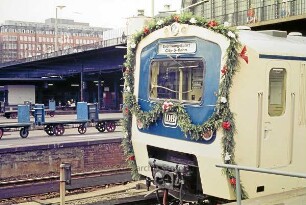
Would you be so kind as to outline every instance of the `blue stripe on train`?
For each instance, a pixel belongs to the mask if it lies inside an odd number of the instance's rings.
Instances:
[[[193,58],[202,59],[204,64],[205,70],[204,79],[205,79],[203,92],[204,92],[201,104],[197,105],[193,105],[185,103],[186,110],[194,124],[203,124],[212,115],[217,98],[216,95],[219,87],[221,50],[219,46],[215,43],[194,37],[188,37],[190,38],[167,39],[161,39],[150,44],[143,49],[141,54],[139,88],[139,97],[138,101],[141,107],[145,112],[151,109],[151,104],[149,101],[149,96],[150,64],[152,59],[159,59],[163,58],[170,59],[165,55],[158,55],[158,44],[161,43],[186,42],[196,42],[197,46],[197,51],[193,54],[189,54],[179,55],[178,58]],[[160,136],[168,137],[182,140],[193,141],[185,137],[184,134],[179,127],[173,128],[163,126],[162,120],[161,119],[147,129],[141,130],[139,131]],[[203,140],[197,141],[198,143],[210,143],[214,141],[214,137],[208,142]]]
[[[269,59],[273,59],[288,60],[293,60],[302,61],[306,61],[306,57],[290,56],[273,55],[260,54],[259,53],[259,58]]]

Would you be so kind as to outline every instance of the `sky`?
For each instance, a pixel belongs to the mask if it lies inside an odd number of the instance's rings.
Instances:
[[[56,6],[66,6],[62,9],[58,9],[57,18],[72,19],[78,22],[90,23],[90,26],[114,28],[120,28],[125,26],[128,17],[137,16],[137,9],[144,9],[146,16],[151,16],[151,4],[152,0],[0,0],[0,24],[4,23],[5,20],[12,20],[38,22],[43,22],[49,18],[55,18],[56,14]],[[160,11],[164,11],[164,4],[170,4],[170,10],[180,10],[182,0],[154,0],[154,10],[155,16]]]

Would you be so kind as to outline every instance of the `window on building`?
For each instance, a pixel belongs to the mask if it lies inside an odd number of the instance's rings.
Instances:
[[[284,114],[286,105],[286,70],[282,68],[274,68],[270,70],[269,77],[269,87],[268,108],[268,112],[270,116],[280,116]]]

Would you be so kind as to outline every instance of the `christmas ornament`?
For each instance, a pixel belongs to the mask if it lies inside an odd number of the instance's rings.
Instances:
[[[229,27],[230,25],[230,23],[228,22],[224,22],[224,27]]]
[[[128,115],[129,111],[128,107],[125,107],[124,112],[125,115]]]
[[[177,23],[179,20],[179,16],[174,16],[174,19]]]
[[[133,155],[129,157],[130,162],[131,161],[135,161],[135,156]]]
[[[231,156],[227,151],[224,158],[226,164],[228,164],[229,163],[231,159]]]
[[[232,177],[230,179],[230,184],[236,186],[236,178]]]
[[[213,134],[214,133],[210,130],[206,131],[202,133],[202,138],[206,141],[210,140],[212,138]]]
[[[127,93],[128,92],[130,92],[130,87],[128,85],[126,88]]]
[[[130,46],[132,49],[136,48],[136,45],[133,41],[132,43],[131,41]]]
[[[164,112],[169,111],[167,110],[172,109],[170,108],[174,105],[172,104],[174,103],[170,102],[165,101],[162,106]]]
[[[227,71],[227,66],[224,66],[221,70],[221,72],[224,76],[226,74],[228,70]]]
[[[229,123],[231,122],[226,121],[222,122],[222,127],[226,130],[230,130],[231,124]]]
[[[217,22],[212,20],[213,21],[209,21],[207,25],[209,26],[207,27],[214,27],[218,25]]]
[[[234,33],[231,31],[229,31],[227,35],[231,38],[235,38],[236,37]]]
[[[156,24],[159,26],[165,23],[164,22],[163,20],[162,20],[158,20]]]
[[[138,129],[142,129],[143,127],[143,123],[139,120],[137,120],[137,125]]]
[[[224,104],[228,102],[227,101],[226,97],[221,97],[220,100],[220,102]]]
[[[194,18],[192,18],[188,21],[192,24],[196,24],[197,22],[198,21]]]
[[[145,33],[143,34],[149,34],[150,31],[148,27],[145,27],[143,32]]]

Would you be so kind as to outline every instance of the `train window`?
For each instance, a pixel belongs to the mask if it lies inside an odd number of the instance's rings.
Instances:
[[[178,59],[168,58],[170,59],[156,60],[152,60],[150,68],[150,98],[155,99],[170,99],[180,101],[185,101],[200,102],[202,98],[204,77],[204,65],[202,59]]]
[[[268,112],[270,116],[280,116],[284,113],[285,109],[286,101],[286,70],[282,68],[274,68],[270,70],[269,77],[269,85]]]

